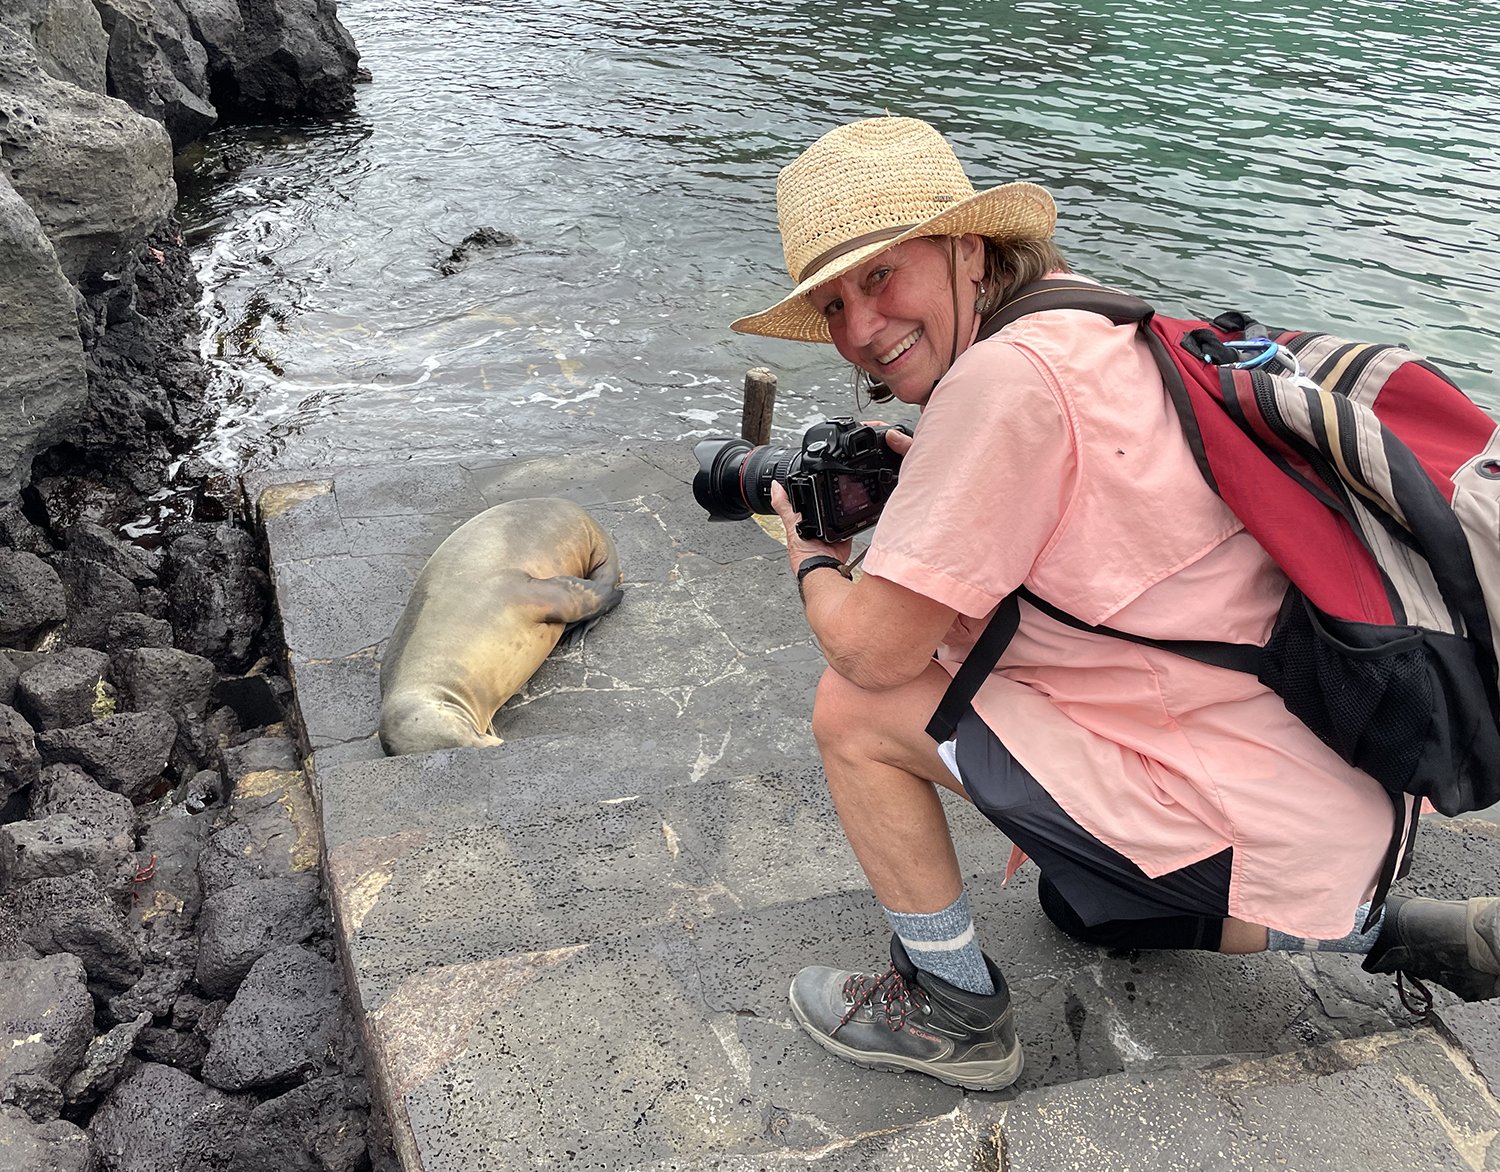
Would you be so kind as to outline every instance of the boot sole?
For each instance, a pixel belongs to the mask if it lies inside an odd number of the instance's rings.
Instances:
[[[891,1055],[877,1056],[847,1046],[813,1028],[793,1002],[793,1015],[804,1032],[819,1046],[838,1057],[863,1068],[896,1073],[911,1071],[926,1074],[952,1086],[975,1091],[1001,1090],[1012,1085],[1021,1074],[1024,1064],[1023,1048],[1018,1038],[1013,1050],[1003,1059],[995,1062],[943,1063]]]

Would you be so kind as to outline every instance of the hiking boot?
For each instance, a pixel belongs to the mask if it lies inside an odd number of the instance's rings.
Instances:
[[[1470,1002],[1500,996],[1500,898],[1490,897],[1446,901],[1392,896],[1387,900],[1385,915],[1375,946],[1364,960],[1364,970],[1375,973],[1401,972],[1420,981],[1431,980]]]
[[[1011,1085],[1021,1073],[1024,1055],[1015,1034],[1009,991],[1000,970],[986,955],[985,962],[996,992],[989,995],[971,994],[914,967],[898,937],[891,937],[891,967],[884,973],[858,973],[817,966],[805,968],[792,980],[789,996],[791,1009],[800,1026],[824,1049],[859,1066],[890,1071],[913,1070],[929,1074],[948,1084],[975,1090],[995,1090]]]

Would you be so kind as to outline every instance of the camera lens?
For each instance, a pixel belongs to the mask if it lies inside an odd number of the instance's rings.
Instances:
[[[784,484],[794,457],[787,448],[767,446],[753,447],[745,457],[740,475],[740,486],[744,502],[752,512],[766,514],[774,512],[769,495],[773,482],[779,480]]]
[[[787,449],[768,445],[754,446],[742,439],[719,438],[702,440],[693,450],[699,467],[693,481],[693,490],[696,501],[715,520],[744,520],[754,513],[771,513],[770,490],[772,481],[785,478],[790,460]]]

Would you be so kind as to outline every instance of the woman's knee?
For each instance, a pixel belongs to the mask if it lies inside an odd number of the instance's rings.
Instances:
[[[824,671],[816,690],[812,718],[812,730],[820,748],[826,753],[833,748],[847,748],[851,739],[862,736],[868,727],[868,693],[855,685],[829,667]]]
[[[829,668],[818,684],[811,725],[825,766],[844,765],[852,768],[840,772],[857,773],[867,764],[889,765],[928,780],[947,784],[949,776],[938,755],[934,744],[924,731],[946,684],[947,675],[936,668],[902,687],[872,691],[859,687]]]

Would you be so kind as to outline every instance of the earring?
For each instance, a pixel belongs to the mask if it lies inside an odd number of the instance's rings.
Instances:
[[[974,309],[976,313],[983,313],[986,302],[986,288],[985,283],[981,280],[978,285],[976,298],[974,304]]]

